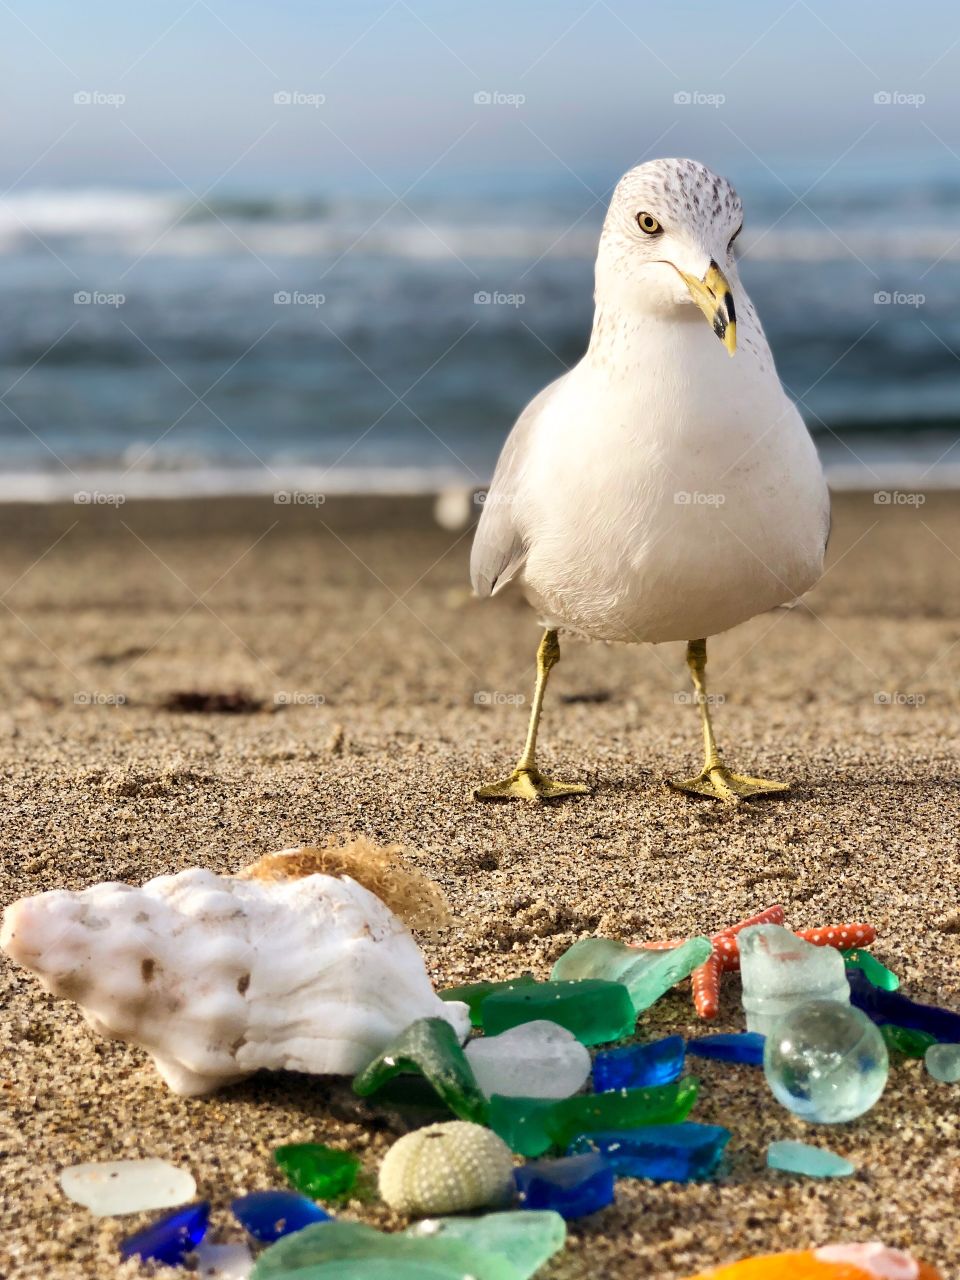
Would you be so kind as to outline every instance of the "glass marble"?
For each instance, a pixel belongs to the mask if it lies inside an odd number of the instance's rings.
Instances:
[[[960,1044],[939,1043],[929,1047],[924,1056],[924,1063],[927,1071],[935,1079],[944,1083],[960,1083]]]
[[[353,1090],[358,1096],[365,1097],[374,1094],[385,1084],[403,1073],[419,1073],[426,1079],[445,1104],[461,1119],[485,1125],[487,1117],[487,1100],[480,1088],[453,1028],[444,1018],[425,1018],[414,1021],[380,1053],[353,1081]]]
[[[671,1036],[646,1044],[636,1044],[597,1053],[593,1065],[593,1090],[598,1093],[615,1089],[647,1087],[671,1083],[679,1078],[683,1070],[685,1059],[685,1043],[681,1036]]]
[[[554,1148],[565,1149],[573,1139],[583,1134],[612,1129],[631,1129],[649,1125],[664,1125],[686,1120],[696,1101],[699,1085],[697,1078],[689,1077],[681,1081],[655,1087],[582,1095],[555,1102],[529,1098],[509,1098],[496,1095],[491,1099],[490,1125],[516,1153],[530,1157],[540,1156]]]
[[[355,1184],[360,1166],[359,1158],[354,1154],[331,1148],[320,1143],[286,1144],[273,1150],[274,1160],[293,1187],[304,1194],[319,1200],[341,1198],[349,1195]]]
[[[585,979],[526,984],[512,991],[499,992],[487,997],[481,1006],[485,1034],[495,1035],[523,1023],[538,1020],[551,1021],[569,1029],[583,1045],[591,1045],[618,1040],[633,1032],[637,1015],[626,987],[618,982]]]
[[[553,980],[600,979],[619,982],[626,986],[637,1013],[649,1008],[676,984],[686,978],[712,954],[712,944],[707,937],[696,937],[669,949],[659,950],[632,946],[612,939],[588,938],[575,943],[555,964],[551,976]]]
[[[677,1124],[658,1125],[632,1130],[616,1130],[596,1132],[576,1138],[567,1150],[570,1155],[594,1151],[602,1155],[613,1167],[617,1175],[644,1178],[659,1182],[668,1181],[684,1182],[708,1177],[717,1167],[731,1135],[729,1130],[720,1126],[682,1122]]]
[[[796,1115],[811,1122],[828,1124],[848,1122],[869,1110],[881,1096],[888,1077],[888,1050],[878,1029],[861,1011],[833,1000],[812,1000],[789,1011],[775,1023],[765,1041],[764,1070],[768,1085],[779,1102]]]
[[[277,1190],[267,1190],[250,1193],[231,1201],[231,1210],[239,1222],[254,1239],[269,1244],[288,1234],[295,1233],[312,1224],[329,1221],[330,1216],[326,1211],[305,1196],[292,1192]]]
[[[529,1210],[551,1210],[559,1213],[567,1221],[592,1214],[612,1203],[615,1195],[615,1170],[601,1155],[594,1152],[559,1159],[534,1161],[516,1169],[514,1174],[520,1205]]]
[[[209,1202],[196,1203],[159,1218],[142,1230],[122,1240],[119,1247],[121,1256],[126,1259],[138,1256],[145,1261],[156,1261],[168,1266],[180,1266],[185,1258],[202,1240],[208,1228],[210,1209]]]

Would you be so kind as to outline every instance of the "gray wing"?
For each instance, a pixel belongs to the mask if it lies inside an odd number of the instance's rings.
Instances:
[[[564,375],[538,393],[522,412],[510,433],[501,452],[473,541],[470,565],[471,580],[475,593],[481,597],[491,596],[514,578],[524,565],[527,549],[519,522],[517,497],[533,429],[540,413],[566,376]]]

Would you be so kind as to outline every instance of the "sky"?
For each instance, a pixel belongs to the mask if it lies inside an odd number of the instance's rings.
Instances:
[[[493,173],[512,182],[604,183],[641,159],[667,154],[692,155],[734,176],[760,170],[820,176],[830,164],[876,171],[919,158],[937,166],[960,169],[960,10],[942,0],[923,0],[908,7],[885,0],[765,0],[631,4],[624,0],[483,0],[340,0],[161,0],[132,4],[127,0],[5,0],[0,8],[0,106],[5,122],[0,180],[5,188],[134,187],[240,191],[383,187],[393,192],[486,182]]]

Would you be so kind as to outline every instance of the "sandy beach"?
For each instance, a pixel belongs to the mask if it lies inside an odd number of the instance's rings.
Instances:
[[[960,1008],[960,494],[940,493],[917,504],[875,503],[871,494],[838,496],[826,577],[801,605],[763,616],[711,643],[709,673],[719,737],[731,765],[794,781],[792,796],[729,811],[669,791],[664,780],[700,768],[700,738],[680,645],[641,650],[566,643],[549,691],[541,738],[544,768],[593,785],[592,796],[547,807],[475,804],[470,789],[512,768],[524,731],[538,631],[520,596],[481,603],[470,598],[466,568],[471,534],[438,528],[428,499],[331,500],[319,507],[276,506],[268,499],[0,507],[2,900],[114,878],[134,883],[197,864],[230,873],[264,853],[346,831],[408,846],[410,859],[445,889],[458,923],[424,948],[438,986],[532,971],[542,978],[563,949],[584,935],[643,940],[713,931],[778,901],[796,927],[866,919],[880,932],[874,950],[915,997]],[[1,962],[0,1274],[18,1279],[91,1280],[142,1272],[117,1266],[116,1242],[146,1218],[96,1219],[64,1199],[56,1180],[62,1166],[93,1159],[159,1155],[192,1169],[221,1239],[240,1238],[226,1206],[234,1194],[281,1184],[270,1155],[278,1143],[312,1139],[357,1150],[371,1172],[404,1123],[395,1115],[352,1098],[348,1081],[261,1077],[201,1100],[169,1094],[141,1051],[95,1037],[74,1007],[43,995],[35,978]],[[673,1280],[737,1255],[844,1240],[882,1238],[960,1275],[958,1093],[911,1061],[895,1065],[881,1103],[855,1124],[812,1131],[776,1105],[757,1069],[698,1062],[703,1091],[693,1118],[731,1128],[728,1161],[717,1180],[684,1186],[621,1180],[615,1205],[571,1227],[567,1251],[542,1273],[549,1280]],[[859,1172],[844,1182],[799,1181],[765,1169],[765,1146],[776,1138],[809,1138],[852,1159]],[[688,992],[674,991],[639,1022],[641,1036],[699,1031]],[[727,980],[717,1030],[740,1029],[739,981]],[[353,1204],[346,1213],[385,1227],[401,1225],[381,1206]],[[184,692],[213,708],[224,694],[234,711],[169,709]]]

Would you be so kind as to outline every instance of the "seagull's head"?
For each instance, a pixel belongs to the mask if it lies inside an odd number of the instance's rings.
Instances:
[[[731,356],[736,350],[735,288],[739,284],[732,245],[744,221],[741,201],[729,182],[693,160],[660,158],[627,171],[615,189],[602,230],[596,268],[597,297],[640,311],[670,310],[693,303],[702,311]]]

